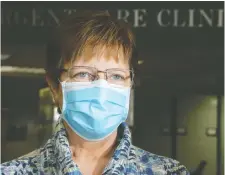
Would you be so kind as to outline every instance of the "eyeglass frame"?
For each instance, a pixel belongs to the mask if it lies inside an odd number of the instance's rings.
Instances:
[[[107,81],[108,77],[107,76],[107,71],[110,70],[118,70],[122,71],[120,70],[125,71],[123,70],[128,71],[130,72],[130,76],[128,78],[132,79],[131,80],[131,82],[129,86],[132,87],[134,82],[134,75],[135,77],[134,70],[132,69],[127,69],[113,68],[105,69],[105,71],[98,70],[96,67],[86,66],[73,66],[67,69],[63,68],[61,68],[57,69],[63,72],[67,72],[68,73],[68,77],[70,77],[69,74],[70,70],[74,68],[90,68],[96,70],[96,75],[97,75],[91,82],[99,79],[99,77],[98,73],[101,72],[99,73],[104,73],[105,80]]]

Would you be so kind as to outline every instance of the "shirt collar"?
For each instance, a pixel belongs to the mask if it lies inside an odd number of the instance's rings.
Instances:
[[[72,154],[69,146],[69,142],[68,142],[66,130],[64,126],[62,117],[60,117],[57,122],[56,124],[54,133],[53,138],[54,138],[53,145],[55,148],[55,153],[56,159],[63,174],[70,172],[72,172],[77,169],[78,169],[78,167],[74,162],[72,159]],[[111,163],[134,158],[134,154],[130,155],[131,141],[131,134],[128,125],[124,122],[119,126],[117,139],[118,145],[112,157]],[[106,167],[112,167],[110,166],[112,165],[108,166]]]

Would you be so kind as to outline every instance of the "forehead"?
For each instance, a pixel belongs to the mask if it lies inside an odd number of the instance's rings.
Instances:
[[[125,53],[123,48],[116,45],[114,46],[104,46],[101,45],[93,47],[91,46],[86,46],[81,53],[82,54],[77,55],[76,58],[72,59],[68,66],[90,66],[95,67],[102,70],[105,69],[114,68],[118,68],[129,69],[129,58],[128,54]]]

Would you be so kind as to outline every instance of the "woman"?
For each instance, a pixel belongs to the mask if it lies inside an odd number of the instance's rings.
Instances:
[[[103,174],[108,175],[115,174],[157,174],[161,175],[168,174],[188,174],[185,167],[181,165],[176,161],[171,159],[149,153],[132,145],[131,142],[129,129],[125,122],[127,118],[128,114],[130,91],[133,84],[134,73],[133,70],[134,37],[129,27],[123,22],[115,20],[106,12],[94,12],[81,14],[62,22],[49,45],[48,50],[48,59],[46,73],[46,79],[51,90],[55,102],[58,106],[61,112],[61,116],[56,126],[55,132],[51,139],[41,148],[25,156],[13,161],[2,164],[1,169],[3,174],[68,174],[96,175]]]

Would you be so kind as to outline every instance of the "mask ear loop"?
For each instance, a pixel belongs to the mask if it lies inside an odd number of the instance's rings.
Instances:
[[[62,105],[62,109],[59,105],[57,108],[57,112],[60,114],[62,114],[63,108],[64,102],[65,104],[64,99],[64,93],[65,95],[64,90],[66,86],[66,82],[67,82],[69,78],[67,74],[68,79],[63,81],[59,81],[61,80],[58,78],[57,79],[61,86],[62,86],[61,91],[62,89],[62,98],[63,100]],[[67,72],[68,75],[69,70],[63,69],[63,70]]]
[[[57,112],[62,115],[63,107],[63,106],[65,102],[63,101],[65,101],[64,98],[64,93],[65,95],[64,90],[66,86],[66,81],[60,81],[60,79],[58,79],[58,81],[62,87],[61,89],[62,93],[62,101],[63,99],[62,103],[62,107],[58,106],[57,108]]]
[[[58,79],[58,82],[61,84],[62,88],[65,88],[65,83],[66,85],[67,80],[63,81],[60,81],[60,79]]]
[[[134,81],[134,75],[135,77],[134,69],[132,68],[130,69],[130,73],[131,81],[130,88],[133,89],[135,84]]]
[[[67,82],[69,78],[69,69],[66,69],[62,68],[61,70],[68,72],[67,73],[67,77],[68,79],[63,81],[59,81],[61,80],[58,78],[57,79],[59,83],[62,87],[61,89],[62,89],[63,102],[62,107],[63,108],[64,100],[64,92],[63,92],[66,86],[66,82]],[[61,66],[62,67],[63,58],[61,57],[58,64],[58,65],[59,70]],[[61,109],[61,108],[59,105],[57,108],[57,112],[60,114],[62,114],[63,109]],[[72,64],[72,58],[71,60],[71,66]],[[73,55],[74,57],[74,54]]]

